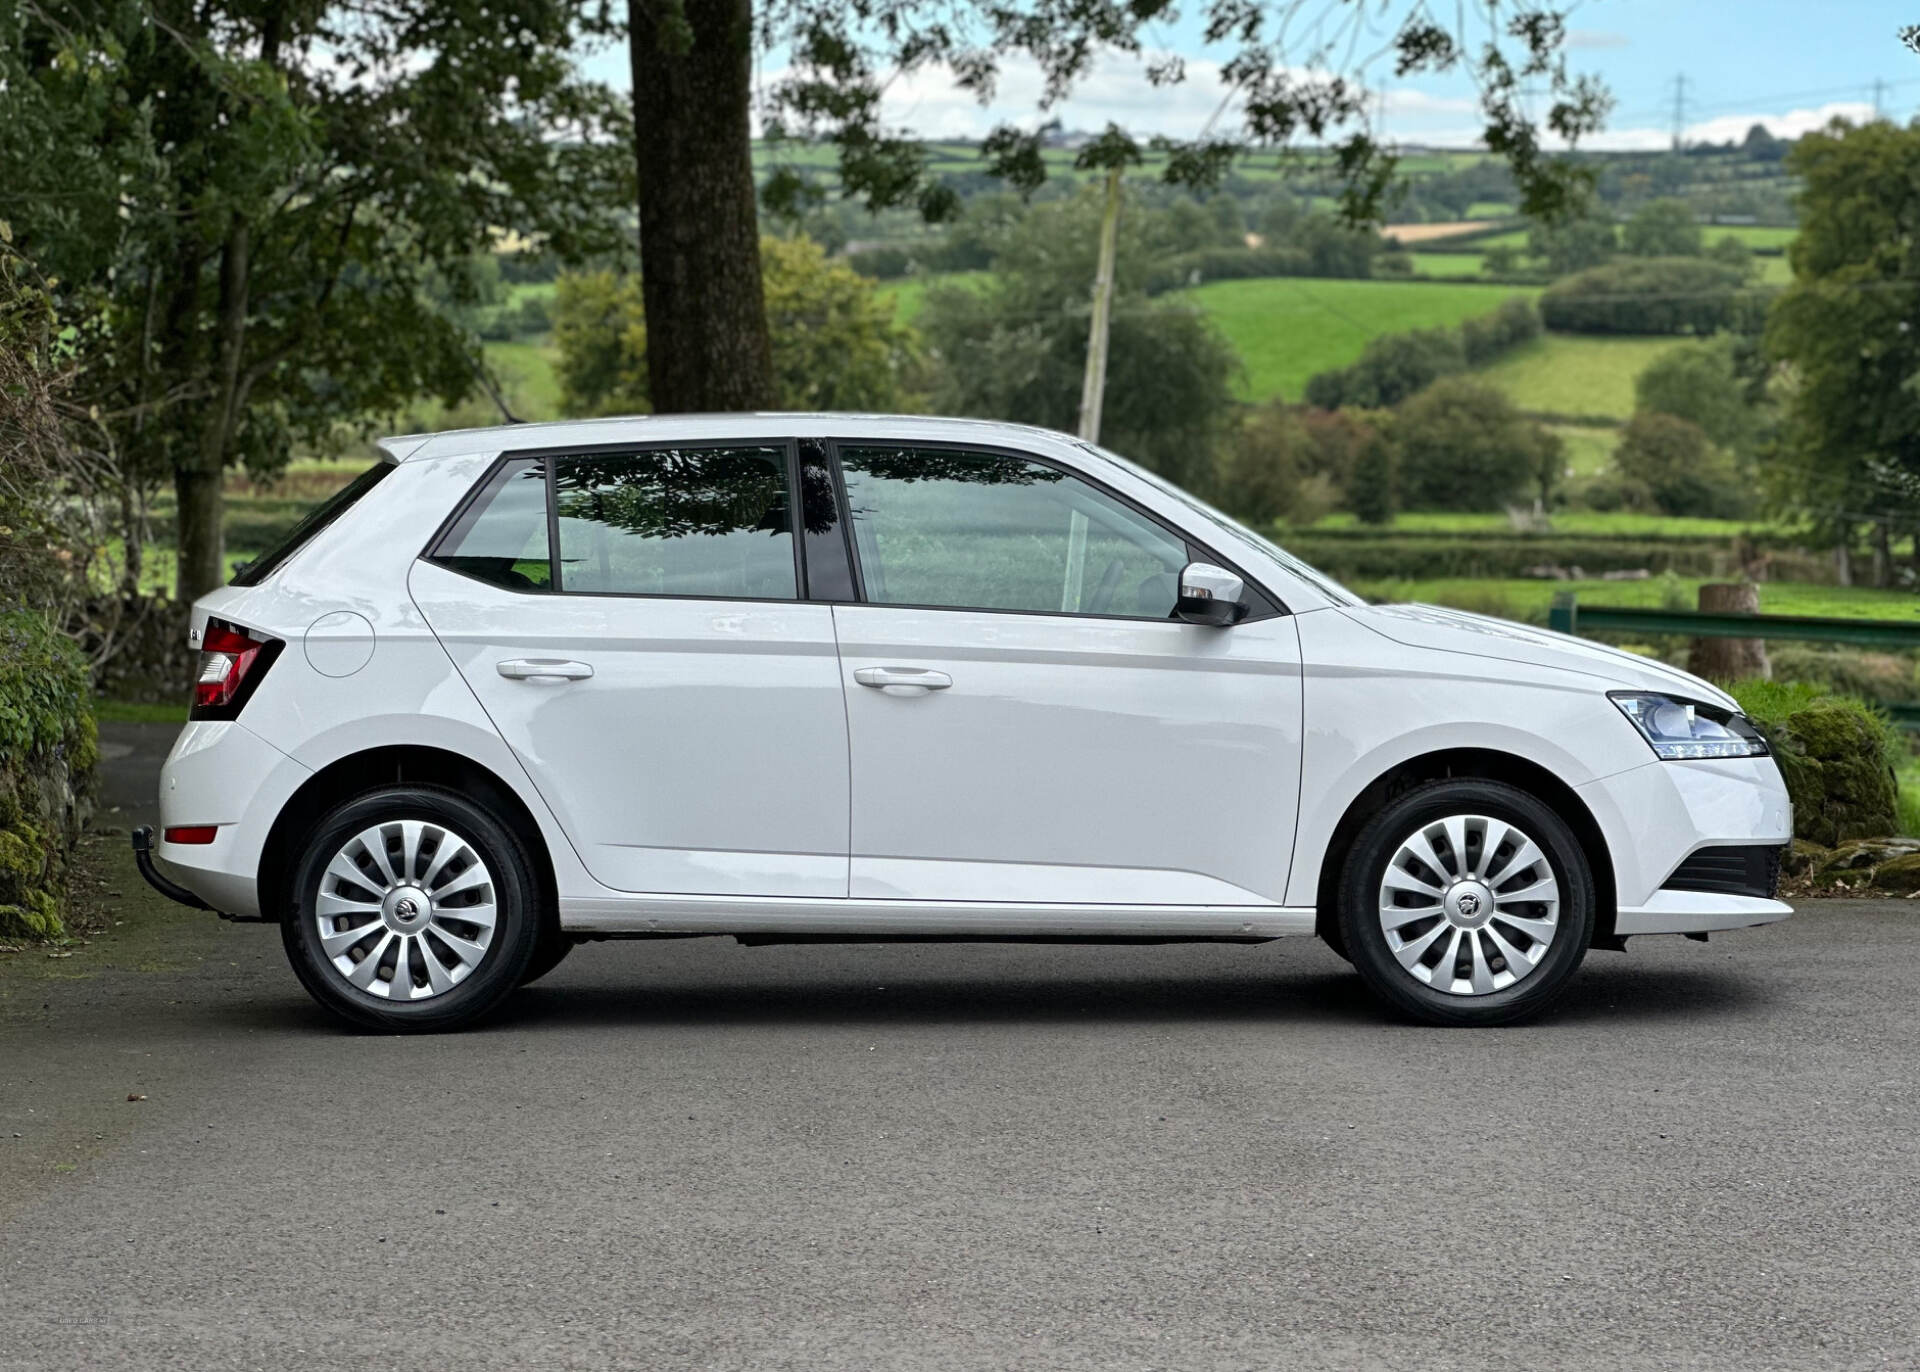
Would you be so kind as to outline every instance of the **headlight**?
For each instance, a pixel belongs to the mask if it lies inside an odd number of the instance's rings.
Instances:
[[[1661,759],[1672,760],[1761,756],[1770,752],[1765,741],[1744,714],[1663,694],[1617,691],[1608,697],[1629,719]]]

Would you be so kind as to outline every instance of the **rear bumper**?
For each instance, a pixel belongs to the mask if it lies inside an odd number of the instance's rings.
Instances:
[[[160,790],[161,834],[153,840],[147,860],[159,878],[197,898],[204,907],[243,921],[262,917],[257,879],[267,838],[286,801],[313,773],[237,721],[201,721],[186,725],[162,769]],[[165,842],[164,831],[175,826],[210,826],[217,830],[211,844],[184,844]]]

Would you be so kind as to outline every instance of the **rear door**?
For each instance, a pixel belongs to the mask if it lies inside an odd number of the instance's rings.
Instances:
[[[616,890],[651,893],[839,897],[847,891],[848,801],[845,716],[830,607],[801,599],[792,443],[756,441],[525,456],[504,461],[411,576],[412,596],[598,881]]]
[[[1231,629],[1193,626],[1172,618],[1179,571],[1198,550],[1154,518],[1071,471],[1024,454],[954,447],[844,442],[837,448],[864,603],[836,606],[852,757],[851,895],[872,898],[1119,905],[1268,905],[1284,899],[1298,800],[1301,718],[1300,654],[1293,619],[1254,590],[1256,613]]]

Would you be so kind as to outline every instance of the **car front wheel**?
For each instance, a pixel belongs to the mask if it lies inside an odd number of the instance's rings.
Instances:
[[[392,1032],[445,1030],[462,1026],[488,1011],[522,982],[538,945],[539,923],[531,864],[518,838],[486,810],[457,794],[428,786],[387,789],[358,797],[335,810],[317,827],[296,870],[293,910],[282,924],[283,941],[297,977],[320,1005],[353,1024]]]
[[[1341,883],[1340,928],[1355,967],[1376,992],[1405,1014],[1429,1024],[1485,1027],[1516,1022],[1541,1011],[1558,995],[1585,957],[1595,919],[1595,886],[1586,854],[1570,828],[1552,808],[1518,787],[1490,780],[1454,779],[1426,783],[1395,799],[1358,833]]]

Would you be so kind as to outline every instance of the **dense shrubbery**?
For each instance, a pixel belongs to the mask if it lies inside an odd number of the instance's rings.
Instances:
[[[1613,460],[1627,508],[1653,508],[1672,516],[1739,517],[1748,511],[1750,502],[1729,455],[1713,445],[1697,423],[1669,414],[1642,411],[1625,424]]]
[[[1437,328],[1382,335],[1368,341],[1359,359],[1347,367],[1316,374],[1307,382],[1306,399],[1311,405],[1328,409],[1355,406],[1365,408],[1392,406],[1418,393],[1440,378],[1486,362],[1540,335],[1542,318],[1526,299],[1515,297],[1488,314],[1468,319],[1455,329]]]
[[[1768,739],[1792,799],[1796,838],[1829,846],[1854,839],[1883,837],[1896,833],[1898,824],[1897,766],[1907,747],[1885,718],[1858,700],[1826,693],[1812,684],[1771,681],[1737,682],[1731,692]]]
[[[1752,333],[1758,326],[1771,292],[1743,286],[1744,274],[1738,268],[1700,257],[1625,258],[1566,277],[1547,289],[1539,299],[1539,314],[1547,328],[1568,332],[1634,334],[1709,334],[1725,329]]]
[[[97,754],[96,729],[90,712],[87,667],[78,650],[37,611],[16,609],[0,612],[0,937],[55,937],[63,932],[61,913],[69,857],[85,813],[88,778]]]
[[[1449,377],[1436,383],[1400,406],[1393,425],[1398,459],[1400,492],[1406,509],[1498,510],[1517,497],[1537,496],[1544,504],[1561,461],[1562,442],[1547,429],[1522,415],[1501,391],[1464,377]]]
[[[1343,581],[1456,578],[1520,579],[1551,568],[1597,578],[1607,573],[1644,570],[1688,577],[1709,577],[1729,574],[1726,545],[1715,540],[1633,539],[1593,536],[1477,532],[1470,535],[1304,530],[1287,535],[1286,546],[1312,565]]]

